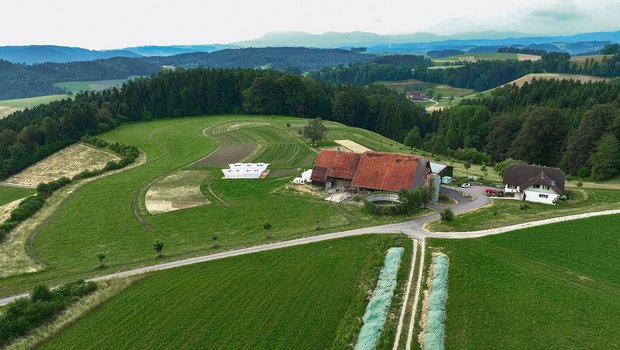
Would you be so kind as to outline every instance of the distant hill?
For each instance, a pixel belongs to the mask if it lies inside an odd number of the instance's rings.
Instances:
[[[100,51],[83,49],[83,48],[46,45],[32,45],[30,46],[6,46],[0,47],[0,59],[15,63],[20,63],[31,64],[48,62],[59,63],[64,63],[76,61],[89,61],[99,59],[105,59],[115,57],[126,57],[130,58],[141,57],[141,55],[127,50],[108,50]]]
[[[149,46],[129,47],[122,50],[130,51],[143,56],[171,56],[180,54],[200,52],[211,52],[225,49],[240,48],[239,46],[235,45],[214,44],[210,45],[183,45],[161,46]]]
[[[241,46],[257,47],[301,46],[323,48],[339,48],[366,47],[369,52],[416,53],[425,53],[429,51],[456,50],[483,52],[494,52],[497,48],[505,46],[542,46],[548,51],[569,52],[571,55],[598,50],[608,43],[613,42],[620,42],[620,31],[610,32],[585,33],[565,36],[529,36],[522,33],[488,31],[486,32],[463,33],[443,36],[429,33],[422,33],[391,35],[385,35],[363,32],[351,32],[347,33],[329,32],[322,34],[313,34],[302,32],[286,32],[270,33],[258,39],[234,43]]]
[[[284,47],[282,48],[261,48],[227,49],[209,53],[201,52],[162,57],[157,56],[132,58],[119,57],[89,61],[62,63],[46,63],[35,65],[18,64],[0,60],[0,99],[11,99],[61,93],[65,91],[53,85],[59,82],[90,81],[118,79],[123,79],[133,76],[147,76],[161,71],[163,66],[172,66],[176,68],[208,67],[219,68],[243,68],[272,69],[300,73],[325,67],[358,62],[370,62],[377,56],[338,49],[316,49]]]

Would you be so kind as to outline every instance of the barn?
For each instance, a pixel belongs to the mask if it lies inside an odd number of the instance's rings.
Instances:
[[[414,155],[410,155],[367,151],[363,153],[344,152],[337,150],[323,150],[318,156],[311,177],[312,183],[323,186],[327,189],[333,188],[397,192],[403,189],[411,191],[420,186],[426,185],[428,176],[431,171],[428,159]]]

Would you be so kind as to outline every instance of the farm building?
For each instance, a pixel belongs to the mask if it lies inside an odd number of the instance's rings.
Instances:
[[[426,96],[421,93],[422,92],[414,91],[409,91],[408,93],[407,91],[407,96],[413,101],[422,101],[426,100]]]
[[[293,182],[297,184],[303,184],[310,183],[311,181],[312,168],[303,172],[300,177],[297,177],[293,179]]]
[[[430,164],[431,172],[441,177],[441,183],[442,183],[446,184],[451,182],[452,181],[453,173],[453,166],[446,165],[439,163],[434,162],[430,162]]]
[[[237,163],[233,164],[229,164],[229,168],[225,169],[221,169],[226,179],[255,179],[260,178],[262,174],[266,171],[269,164],[267,163]]]
[[[311,177],[312,183],[323,186],[327,189],[334,188],[371,190],[397,192],[403,189],[411,191],[417,187],[426,185],[428,175],[431,171],[429,162],[426,158],[413,155],[396,154],[368,151],[361,153],[344,152],[336,150],[324,150],[318,156]]]
[[[513,193],[518,198],[527,201],[548,204],[552,204],[560,197],[564,194],[565,178],[563,171],[558,168],[533,165],[519,164],[512,164],[505,169],[503,181],[505,193]]]

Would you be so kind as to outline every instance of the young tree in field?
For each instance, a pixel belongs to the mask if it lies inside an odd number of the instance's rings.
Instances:
[[[614,177],[620,173],[620,148],[617,140],[613,134],[605,134],[598,142],[595,153],[592,156],[590,161],[592,166],[592,177],[596,180],[607,180]]]
[[[467,174],[470,168],[471,168],[471,164],[469,162],[465,162],[464,165],[463,165],[466,171]]]
[[[419,128],[417,126],[410,130],[405,137],[404,142],[405,145],[413,149],[414,148],[421,148],[423,142],[421,137]]]
[[[321,229],[320,225],[321,223],[319,219],[318,218],[315,222],[315,230],[319,230]]]
[[[265,237],[267,238],[271,238],[270,231],[270,230],[272,226],[269,222],[264,222],[263,225],[262,225],[265,232]]]
[[[162,241],[156,240],[156,241],[153,245],[154,249],[156,252],[158,257],[161,257],[162,255],[164,245]]]
[[[98,253],[97,256],[96,256],[99,261],[99,267],[102,268],[105,266],[104,261],[106,257],[107,256],[103,253]]]
[[[486,165],[483,165],[481,168],[481,170],[486,178],[487,174],[488,176],[488,169]]]
[[[324,140],[327,132],[327,128],[323,124],[321,118],[317,118],[310,121],[303,129],[303,133],[304,137],[310,139],[313,147],[316,143],[316,141]]]
[[[218,241],[218,237],[217,235],[213,235],[212,237],[213,245],[212,243],[212,248],[216,248],[220,247],[220,245]]]
[[[454,220],[454,215],[453,211],[449,208],[447,208],[440,213],[441,221],[446,222],[450,222]]]

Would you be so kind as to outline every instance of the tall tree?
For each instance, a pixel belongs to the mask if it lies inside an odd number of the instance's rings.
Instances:
[[[404,140],[404,144],[409,147],[412,148],[420,148],[422,145],[422,139],[420,135],[420,131],[418,127],[416,126],[408,132]]]
[[[531,164],[536,164],[554,166],[558,165],[562,152],[567,129],[566,121],[560,110],[542,107],[537,107],[527,111],[525,122],[522,128],[512,144],[510,152],[510,156],[515,159],[521,159]]]
[[[597,145],[595,153],[591,156],[592,172],[592,177],[596,180],[607,180],[614,177],[620,173],[620,148],[618,144],[618,141],[614,135],[610,134],[605,134],[600,140]]]
[[[323,124],[321,118],[317,118],[312,120],[304,127],[303,132],[304,137],[310,139],[313,146],[316,144],[316,141],[324,140],[327,132],[327,128]]]

